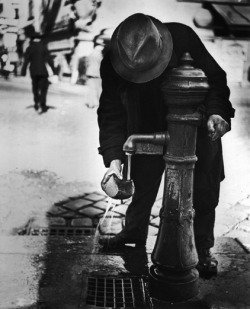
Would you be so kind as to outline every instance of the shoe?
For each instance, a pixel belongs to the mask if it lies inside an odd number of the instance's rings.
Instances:
[[[200,248],[202,249],[197,249],[199,261],[197,266],[196,267],[199,272],[200,276],[205,278],[209,278],[217,275],[217,270],[218,262],[214,256],[211,252],[211,250],[206,248]]]
[[[145,247],[146,245],[146,239],[141,238],[136,238],[135,236],[131,236],[127,234],[124,232],[120,232],[115,236],[111,238],[100,238],[99,240],[99,244],[101,245],[105,248],[120,248],[126,245],[127,244],[134,244],[138,247]]]
[[[34,108],[36,111],[39,109],[39,105],[37,104],[36,105],[35,103]]]
[[[47,112],[49,108],[47,106],[43,106],[42,108],[41,106],[41,113],[46,113]]]

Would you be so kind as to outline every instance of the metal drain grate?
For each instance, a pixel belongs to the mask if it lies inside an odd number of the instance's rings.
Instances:
[[[31,228],[27,230],[23,231],[20,232],[19,235],[41,236],[85,236],[94,235],[96,229],[92,228],[83,228],[79,227],[75,228],[69,227],[51,227],[49,228]]]
[[[88,284],[86,304],[98,307],[119,308],[145,308],[147,303],[144,283],[142,278],[135,277],[135,278],[108,278],[100,277],[96,278],[92,277],[88,277]]]

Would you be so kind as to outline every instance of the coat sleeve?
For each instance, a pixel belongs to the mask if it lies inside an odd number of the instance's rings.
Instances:
[[[188,39],[189,49],[191,55],[194,60],[194,65],[199,68],[203,70],[208,78],[208,82],[210,86],[210,89],[205,101],[206,115],[209,116],[213,114],[217,114],[219,115],[228,122],[231,127],[231,120],[234,116],[234,110],[230,101],[229,102],[230,91],[227,85],[227,81],[226,74],[224,71],[210,54],[205,47],[196,33],[192,29],[188,27],[189,31]]]
[[[24,76],[26,75],[27,67],[31,59],[30,47],[27,47],[27,48],[24,55],[24,60],[21,71],[21,75]]]
[[[100,153],[103,157],[105,167],[109,167],[111,161],[115,159],[119,159],[124,163],[125,156],[123,149],[123,145],[126,140],[127,132],[127,120],[126,111],[121,101],[121,95],[119,89],[120,82],[120,78],[115,72],[110,62],[107,53],[101,64],[100,72],[102,80],[102,92],[100,98],[100,102],[99,107],[97,111],[98,116],[99,134],[99,138],[100,146],[98,149]]]
[[[48,49],[46,45],[44,47],[45,60],[49,65],[51,68],[53,72],[53,74],[56,74],[56,71],[52,57],[51,57]]]

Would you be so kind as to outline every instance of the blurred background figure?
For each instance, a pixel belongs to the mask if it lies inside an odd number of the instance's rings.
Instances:
[[[24,56],[24,61],[21,73],[22,76],[25,76],[28,64],[30,63],[30,74],[32,81],[32,88],[34,99],[34,106],[35,110],[41,109],[41,113],[47,112],[48,108],[46,105],[46,98],[49,85],[49,79],[48,81],[49,73],[47,67],[49,65],[54,73],[55,70],[52,59],[51,59],[46,45],[39,34],[34,33],[31,38],[30,44],[27,49]]]
[[[92,52],[89,56],[87,62],[86,75],[87,79],[86,82],[86,86],[88,86],[88,90],[87,101],[86,103],[87,107],[93,108],[99,106],[99,100],[102,88],[100,73],[100,64],[102,60],[103,56],[103,52],[104,46],[97,43],[94,48]]]
[[[6,49],[5,50],[4,46],[1,46],[0,49],[0,57],[1,71],[0,71],[2,76],[6,79],[8,78],[8,74],[5,73],[7,73],[6,70],[6,65],[8,58],[8,53]]]

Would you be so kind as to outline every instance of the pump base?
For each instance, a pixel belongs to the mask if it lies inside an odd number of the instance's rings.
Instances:
[[[149,287],[150,295],[157,300],[177,302],[186,301],[198,295],[198,284],[199,274],[196,269],[192,269],[183,273],[171,272],[159,272],[156,266],[152,265],[149,270],[150,277],[149,278]]]

